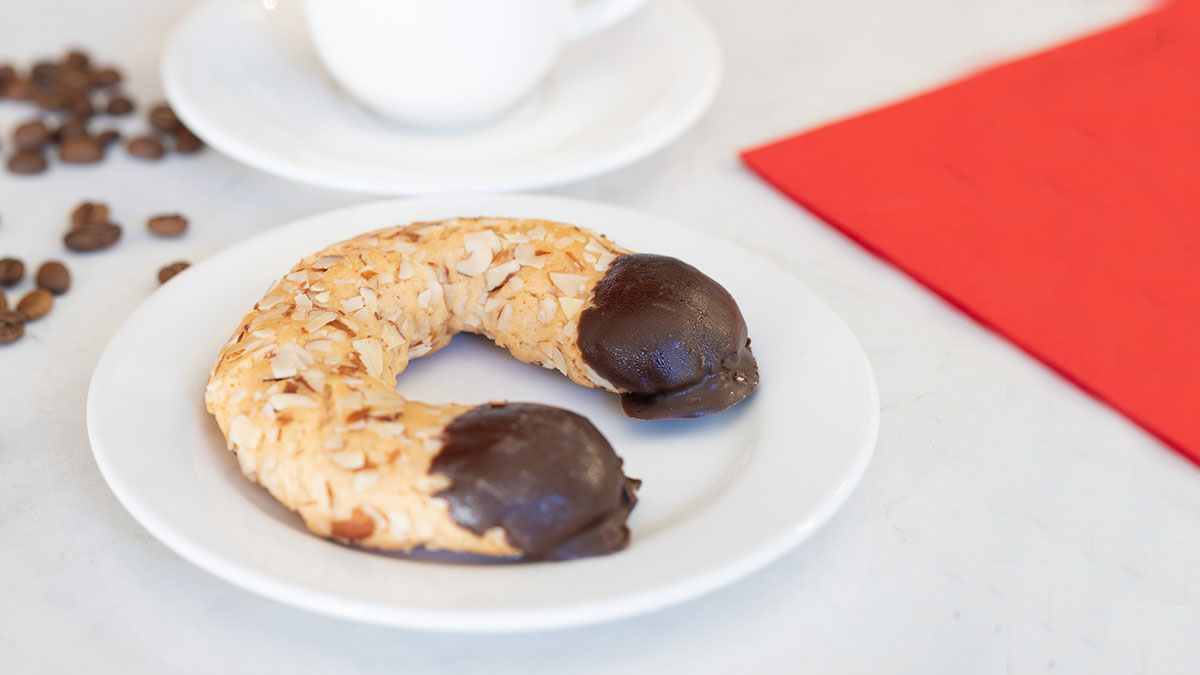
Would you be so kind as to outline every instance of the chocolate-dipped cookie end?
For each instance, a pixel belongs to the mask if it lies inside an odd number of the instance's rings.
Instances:
[[[503,527],[509,542],[532,559],[560,560],[600,555],[626,548],[630,536],[625,522],[636,501],[637,480],[623,475],[622,462],[602,435],[585,417],[554,407],[524,403],[482,405],[465,412],[448,425],[443,436],[443,448],[433,461],[429,472],[447,475],[452,484],[436,495],[448,501],[452,520],[480,536],[492,527]]]
[[[692,266],[672,257],[649,254],[631,254],[618,257],[595,288],[591,306],[582,313],[579,323],[579,344],[584,361],[605,379],[624,391],[621,404],[628,417],[647,420],[697,417],[725,410],[749,396],[757,385],[759,376],[743,317],[734,299],[721,285]]]

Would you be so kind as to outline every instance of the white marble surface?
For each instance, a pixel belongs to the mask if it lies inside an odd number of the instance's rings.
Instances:
[[[727,54],[727,78],[709,115],[674,146],[625,170],[555,191],[626,205],[726,235],[788,267],[829,301],[858,334],[877,370],[883,402],[882,432],[875,460],[858,492],[825,530],[766,570],[711,596],[645,617],[584,629],[525,635],[469,637],[390,630],[341,622],[281,606],[236,589],[186,563],[147,535],[110,495],[91,458],[84,426],[84,398],[90,372],[108,336],[154,286],[157,267],[176,258],[198,259],[255,232],[310,212],[357,201],[360,197],[295,185],[243,168],[213,152],[147,167],[119,157],[98,168],[61,168],[35,180],[0,176],[0,252],[33,261],[64,255],[59,242],[69,207],[85,197],[107,200],[128,230],[120,247],[93,256],[66,255],[77,285],[20,344],[0,350],[0,671],[123,673],[287,672],[552,673],[1200,673],[1200,470],[773,192],[736,162],[737,149],[928,87],[997,58],[1088,31],[1139,10],[1141,0],[704,0],[700,7],[712,19]],[[6,2],[0,9],[0,59],[34,57],[77,42],[128,66],[139,101],[158,94],[155,58],[166,28],[184,7],[180,2]],[[193,217],[193,231],[177,242],[152,241],[139,226],[146,214],[178,209]],[[0,103],[0,124],[7,128],[20,114]]]

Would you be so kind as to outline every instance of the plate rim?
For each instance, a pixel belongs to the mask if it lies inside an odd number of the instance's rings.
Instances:
[[[177,73],[184,52],[179,46],[180,36],[200,14],[222,4],[233,6],[233,0],[206,0],[188,9],[172,26],[160,52],[161,73],[160,79],[165,98],[184,124],[214,149],[242,164],[271,175],[314,186],[380,196],[447,194],[468,191],[536,190],[570,183],[605,174],[649,156],[669,145],[696,124],[713,103],[723,75],[723,59],[719,41],[709,21],[687,0],[653,0],[648,6],[675,13],[682,23],[689,24],[695,39],[703,43],[707,64],[695,64],[706,75],[704,84],[697,88],[690,101],[673,120],[625,145],[567,168],[554,166],[532,175],[509,178],[499,168],[491,177],[460,181],[440,180],[426,181],[411,177],[398,182],[384,178],[342,177],[329,171],[287,160],[256,145],[243,143],[209,120],[194,105]]]
[[[384,601],[352,597],[277,578],[267,572],[233,561],[176,531],[139,498],[115,471],[97,438],[96,423],[102,376],[111,366],[115,346],[126,329],[149,304],[156,293],[146,298],[121,325],[107,343],[89,381],[86,405],[88,437],[96,464],[112,493],[136,521],[176,554],[217,577],[258,595],[296,608],[358,622],[419,630],[461,633],[505,633],[569,628],[621,619],[664,608],[702,596],[756,572],[798,546],[830,521],[859,485],[873,457],[879,431],[881,413],[877,380],[861,343],[835,310],[797,277],[774,262],[729,240],[706,231],[692,231],[741,252],[795,280],[834,319],[848,338],[868,384],[869,410],[866,432],[853,465],[819,508],[796,527],[772,538],[746,554],[678,582],[630,594],[561,607],[526,609],[437,608],[400,606]],[[597,208],[670,223],[686,230],[683,224],[629,208],[588,200],[548,195],[462,194],[412,198],[373,200],[303,216],[238,241],[198,263],[194,267],[219,265],[225,255],[276,237],[287,228],[301,228],[312,221],[334,220],[348,212],[398,206],[419,210],[425,204],[485,199],[527,204],[534,201],[564,208]]]

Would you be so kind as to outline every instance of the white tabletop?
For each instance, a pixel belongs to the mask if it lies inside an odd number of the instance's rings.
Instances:
[[[151,538],[115,501],[92,460],[85,431],[84,402],[90,372],[110,334],[154,287],[157,268],[178,258],[197,260],[254,233],[311,212],[360,201],[362,197],[288,183],[240,166],[214,152],[148,165],[117,156],[100,167],[58,168],[33,180],[0,175],[0,255],[16,255],[31,263],[62,256],[74,272],[75,286],[21,342],[0,351],[0,672],[337,673],[341,672],[494,673],[988,673],[1027,672],[1200,673],[1200,471],[1127,421],[780,196],[737,163],[736,150],[934,85],[990,61],[1086,32],[1138,11],[1142,0],[706,0],[700,3],[726,49],[726,78],[710,113],[675,145],[629,168],[553,191],[629,206],[733,238],[788,268],[830,302],[858,334],[877,371],[883,403],[882,431],[873,465],[843,511],[809,542],[756,575],[708,597],[640,618],[582,629],[537,634],[469,637],[376,628],[312,615],[259,598],[200,571]],[[7,3],[0,13],[0,60],[55,54],[66,44],[81,44],[127,68],[140,103],[159,95],[155,55],[184,2],[76,2]],[[65,254],[60,240],[70,208],[85,197],[107,201],[127,232],[117,248],[92,255]],[[147,214],[175,209],[191,216],[194,227],[179,241],[150,240],[142,225]],[[26,107],[0,103],[2,129],[26,115]]]

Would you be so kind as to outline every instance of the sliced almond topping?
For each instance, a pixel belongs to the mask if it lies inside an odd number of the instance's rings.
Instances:
[[[519,271],[521,264],[515,260],[511,260],[505,263],[491,267],[485,272],[485,282],[486,290],[490,292],[502,284],[509,275]]]
[[[589,239],[583,250],[600,255],[608,250],[603,246],[599,240],[593,237]]]
[[[268,397],[268,403],[270,407],[277,411],[293,407],[300,408],[315,408],[319,406],[318,402],[306,395],[297,393],[276,393]]]
[[[343,257],[338,255],[336,256],[324,256],[317,259],[309,266],[313,269],[320,270],[326,270]]]
[[[317,504],[321,509],[328,509],[331,505],[331,498],[327,479],[323,474],[319,472],[313,475],[310,485],[310,496]]]
[[[341,301],[341,306],[344,312],[349,314],[363,307],[364,307],[364,299],[360,296],[355,296]]]
[[[406,260],[402,260],[397,269],[396,280],[401,281],[406,280],[415,275],[416,271],[414,267]]]
[[[408,358],[417,358],[425,355],[433,351],[432,347],[429,345],[421,343],[414,346],[409,349],[408,354]]]
[[[417,305],[421,308],[425,308],[429,305],[432,295],[431,291],[427,288],[419,293],[417,299]]]
[[[327,290],[324,290],[319,292],[312,296],[314,302],[322,303],[326,303],[330,302],[331,298],[331,291]]]
[[[579,314],[585,302],[581,299],[563,296],[558,298],[558,301],[563,310],[565,316],[569,319],[573,319]]]
[[[567,364],[565,358],[560,350],[556,347],[552,349],[551,354],[554,364],[559,371],[564,373],[568,373]]]
[[[339,435],[331,435],[324,440],[322,446],[325,451],[336,451],[341,449],[345,446],[345,441],[343,437]]]
[[[330,311],[325,311],[315,315],[305,324],[304,329],[306,332],[311,333],[331,322],[338,318],[338,313]]]
[[[345,450],[332,453],[329,456],[332,461],[343,469],[352,470],[356,470],[365,466],[365,455],[362,450]]]
[[[491,252],[495,252],[499,251],[502,245],[499,239],[492,230],[481,230],[479,231],[466,233],[463,238],[465,250],[469,254],[473,254],[478,251],[486,249]]]
[[[537,226],[526,233],[528,237],[532,240],[537,240],[544,239],[548,231],[542,226]]]
[[[393,323],[385,323],[381,335],[385,343],[389,349],[394,349],[405,341],[400,332]]]
[[[355,311],[352,315],[355,320],[364,325],[370,323],[374,315],[368,308],[364,307]]]
[[[303,270],[298,270],[290,273],[283,278],[294,283],[298,284],[308,279],[307,271]]]
[[[492,248],[481,248],[470,253],[468,257],[458,263],[454,268],[460,273],[466,276],[473,277],[482,274],[490,265],[493,257]]]
[[[464,324],[473,328],[477,328],[481,326],[481,321],[478,315],[472,313],[465,317],[463,321]]]
[[[369,428],[377,434],[384,437],[398,439],[403,438],[405,427],[404,423],[394,422],[376,422]]]
[[[451,307],[457,294],[458,289],[457,285],[446,283],[442,287],[445,303],[447,307]]]
[[[277,354],[269,360],[273,378],[278,379],[294,377],[297,374],[300,363],[300,358],[293,352],[288,351]]]
[[[518,293],[523,290],[524,282],[519,276],[514,278],[508,283],[507,287],[513,294]]]
[[[554,272],[550,272],[549,276],[553,284],[561,290],[565,294],[569,296],[577,296],[581,294],[583,286],[587,281],[587,277],[580,275]]]
[[[602,388],[615,393],[619,391],[616,387],[596,373],[590,366],[583,362],[582,367],[585,374],[593,383]]]
[[[498,316],[496,327],[498,331],[505,331],[508,329],[511,319],[512,309],[512,305],[505,305]]]
[[[539,322],[547,323],[553,319],[558,309],[558,304],[554,298],[550,297],[544,297],[541,302],[541,308],[538,315]]]
[[[353,488],[355,492],[360,492],[373,485],[379,481],[379,475],[377,471],[371,470],[366,470],[355,473],[353,483]]]
[[[545,265],[545,260],[544,256],[538,256],[535,248],[529,244],[520,244],[514,251],[514,259],[521,265],[540,269]]]
[[[369,338],[355,340],[351,343],[356,352],[360,355],[370,377],[380,378],[383,372],[383,355],[382,350],[379,344],[376,340]]]
[[[312,310],[314,305],[306,293],[299,293],[294,296],[294,303],[298,311],[304,314],[306,314]]]
[[[604,252],[600,257],[594,266],[595,271],[606,271],[616,257],[616,255],[610,252]]]
[[[505,241],[510,244],[515,244],[526,243],[530,241],[529,237],[526,236],[519,233],[508,233],[503,236]]]
[[[244,449],[252,452],[258,448],[263,435],[261,430],[251,422],[248,416],[240,413],[231,420],[228,437],[230,444],[230,449]],[[252,453],[246,452],[247,456]]]
[[[325,371],[317,369],[312,369],[306,371],[301,375],[310,388],[319,393],[323,392],[326,376]]]
[[[360,295],[364,302],[365,306],[373,312],[378,310],[378,297],[375,291],[370,288],[364,287],[359,289]]]
[[[306,350],[315,351],[328,351],[332,345],[332,341],[328,339],[318,339],[307,342],[304,346]]]

